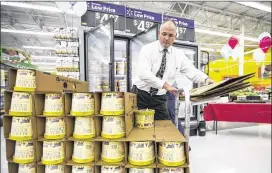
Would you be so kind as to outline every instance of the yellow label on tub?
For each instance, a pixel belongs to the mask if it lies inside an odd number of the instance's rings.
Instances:
[[[16,140],[28,140],[32,138],[32,133],[31,118],[25,117],[13,117],[12,120],[12,124],[10,136],[10,139]]]
[[[72,107],[71,112],[77,112],[75,113],[86,112],[94,112],[94,95],[91,93],[73,93],[72,102]]]
[[[72,166],[72,173],[93,173],[93,168],[90,166]]]
[[[64,173],[64,165],[45,165],[45,173]]]
[[[15,88],[36,88],[36,74],[34,70],[18,69],[17,72]]]
[[[30,163],[34,161],[34,146],[32,141],[16,141],[15,149],[15,153],[13,158],[14,160],[14,162],[19,163]]]
[[[33,163],[29,163],[31,164],[19,164],[18,173],[35,173],[35,164]]]
[[[123,142],[119,142],[105,141],[107,142],[103,142],[102,147],[102,157],[104,157],[106,159],[113,159],[111,160],[117,159],[117,160],[124,157],[124,144]]]
[[[101,166],[101,173],[123,173],[123,168],[119,166]]]
[[[129,160],[133,161],[134,162],[147,162],[154,159],[155,158],[154,147],[154,143],[150,141],[146,142],[130,142],[129,151]]]
[[[63,106],[62,95],[60,94],[46,94],[45,97],[45,105],[44,112],[63,112]]]
[[[94,160],[94,142],[88,141],[75,141],[74,144],[73,156],[73,160],[77,162],[77,160],[80,162],[89,162]]]
[[[182,162],[186,159],[184,149],[184,144],[181,142],[162,142],[160,143],[159,144],[159,160],[164,161],[162,162],[167,162],[171,163],[172,162],[174,163],[178,162]]]
[[[44,141],[43,144],[43,151],[42,162],[45,164],[56,164],[61,163],[64,159],[64,146],[63,142],[57,141]]]
[[[32,111],[32,98],[30,93],[17,92],[13,92],[12,97],[10,112],[24,112],[29,113],[27,112],[31,113]]]
[[[184,168],[161,168],[159,171],[159,173],[184,173]]]
[[[152,168],[129,168],[129,173],[154,173],[154,169]]]
[[[46,124],[44,137],[47,139],[56,139],[63,138],[65,135],[65,125],[64,118],[56,117],[46,117]]]
[[[94,121],[93,117],[76,117],[75,120],[74,137],[79,138],[90,138],[95,136],[95,132]]]

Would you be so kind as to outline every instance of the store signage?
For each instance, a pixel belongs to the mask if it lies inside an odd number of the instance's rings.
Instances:
[[[139,19],[141,19],[151,21],[161,23],[162,17],[162,15],[157,13],[150,12],[142,10],[135,9],[126,7],[126,17],[134,18]]]
[[[192,20],[175,17],[160,14],[146,11],[113,4],[109,4],[100,2],[95,2],[91,1],[87,2],[88,6],[88,11],[82,16],[81,20],[81,24],[84,26],[95,27],[102,23],[110,18],[114,18],[114,30],[124,31],[128,33],[136,34],[141,32],[153,26],[154,24],[162,22],[162,18],[164,20],[170,19],[174,21],[178,26],[177,31],[177,40],[181,40],[194,42],[195,40],[194,21]]]
[[[194,27],[194,20],[192,20],[181,18],[175,17],[164,15],[163,18],[163,20],[171,19],[172,20],[177,24],[177,26],[185,28],[189,28],[193,29]]]
[[[96,11],[101,12],[114,14],[119,15],[123,15],[124,17],[125,13],[125,8],[122,6],[117,5],[113,4],[109,4],[98,2],[94,2],[91,1],[87,2],[87,10],[90,11]]]

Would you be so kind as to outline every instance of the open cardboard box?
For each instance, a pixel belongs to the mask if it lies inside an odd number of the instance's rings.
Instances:
[[[127,154],[128,148],[127,150],[126,142],[124,141],[120,141],[123,143],[125,151],[125,156],[124,160],[120,162],[110,163],[106,162],[101,159],[102,149],[102,145],[103,141],[97,141],[96,140],[95,145],[96,143],[95,148],[96,146],[95,151],[95,165],[101,166],[102,165],[106,165],[121,166],[125,166],[125,165],[127,161]],[[113,139],[112,141],[114,141]],[[117,141],[116,139],[115,141]]]
[[[36,131],[37,135],[37,138],[40,139],[44,139],[45,130],[46,126],[46,116],[38,116],[37,119],[37,133]],[[66,118],[67,117],[61,117],[59,118],[63,118],[65,123],[65,128],[66,128],[66,123],[67,125]],[[66,133],[64,138],[66,138],[67,134]],[[65,132],[67,132],[66,129],[65,129]]]
[[[9,137],[11,130],[12,126],[12,122],[13,116],[5,115],[3,116],[4,128],[4,136],[5,138],[9,138]],[[32,134],[32,140],[33,140],[37,139],[37,128],[36,117],[28,117],[31,118]]]
[[[143,142],[148,141],[152,141],[154,145],[155,160],[152,164],[144,166],[138,166],[130,164],[127,157],[127,161],[127,162],[125,166],[127,168],[156,168],[157,159],[156,154],[157,156],[157,147],[155,141],[155,131],[154,127],[150,128],[140,128],[134,127],[131,132],[130,134],[126,140],[126,146],[127,152],[126,150],[126,155],[128,158],[129,153],[129,146],[130,142],[143,141]]]
[[[36,160],[38,164],[42,164],[41,161],[41,159],[43,155],[43,142],[46,141],[56,141],[56,140],[51,140],[43,139],[39,139],[35,142],[36,144],[36,153],[35,151]],[[66,156],[66,147],[67,143],[66,141],[62,139],[63,140],[57,140],[58,141],[60,141],[64,143],[64,162],[60,163],[61,164],[66,162],[67,161]]]
[[[46,117],[42,115],[44,114],[43,113],[45,106],[45,94],[50,94],[48,93],[57,94],[62,94],[63,113],[61,116],[65,116],[65,111],[64,113],[65,108],[64,99],[64,94],[63,94],[59,92],[54,92],[56,93],[50,92],[44,93],[38,92],[40,93],[36,93],[34,96],[35,113],[36,116]]]
[[[88,86],[88,82],[84,81],[77,80],[57,75],[51,74],[47,72],[43,72],[36,70],[36,87],[35,92],[88,92],[89,88]],[[8,78],[8,86],[9,90],[14,90],[14,87],[16,83],[17,69],[9,69]]]
[[[180,142],[184,143],[184,147],[186,159],[186,162],[182,165],[177,167],[188,167],[189,163],[189,146],[187,141],[184,137],[178,130],[171,121],[172,120],[156,120],[155,123],[155,137],[157,149],[157,153],[159,153],[158,149],[160,148],[158,147],[160,142],[165,142],[169,141],[169,142],[173,141],[176,142]],[[164,167],[166,166],[158,162],[158,158],[157,160],[157,167],[160,168]],[[159,156],[157,155],[156,155],[157,157]]]
[[[100,147],[98,143],[94,142],[95,154],[94,152],[95,160],[92,162],[91,162],[84,164],[80,164],[73,161],[72,159],[74,147],[74,141],[83,141],[81,140],[70,140],[70,139],[66,141],[65,155],[66,159],[66,165],[80,165],[84,166],[88,165],[90,166],[94,166],[94,164],[98,159],[98,152],[102,151],[101,150]],[[86,141],[91,141],[89,140],[83,140]]]
[[[16,141],[10,140],[11,139],[6,139],[6,160],[9,162],[13,162],[13,155],[14,157],[15,151]],[[37,158],[36,159],[36,155],[35,152],[36,154],[35,148],[36,150],[36,145],[35,141],[31,140],[33,142],[34,156],[34,162],[36,162]]]
[[[14,91],[4,91],[4,106],[5,114],[8,115],[9,115],[9,111],[11,107],[12,95]],[[35,111],[34,107],[35,109],[34,102],[34,98],[35,94],[31,94],[32,100],[32,116],[35,116]]]
[[[45,173],[45,165],[40,162],[38,162],[36,166],[36,173]],[[70,172],[67,170],[69,170],[67,166],[66,167],[64,163],[58,165],[64,165],[64,171],[65,173]]]

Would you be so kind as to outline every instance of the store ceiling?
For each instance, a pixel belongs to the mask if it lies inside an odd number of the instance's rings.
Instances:
[[[241,28],[244,24],[245,32],[245,36],[253,38],[257,38],[260,34],[271,30],[271,12],[268,12],[239,4],[235,2],[205,2],[203,1],[195,2],[131,2],[123,1],[114,3],[121,5],[126,5],[132,8],[137,8],[158,13],[162,13],[173,16],[186,18],[195,20],[196,29],[202,29],[220,32],[224,32],[237,35],[241,34]],[[74,15],[55,12],[50,12],[41,10],[37,10],[1,5],[1,30],[6,29],[12,29],[34,31],[38,31],[51,32],[55,27],[62,28],[67,26],[72,27],[76,27],[80,26],[80,18]],[[15,47],[23,49],[23,46],[31,46],[54,47],[54,39],[50,36],[45,36],[25,34],[11,33],[1,32],[1,46]],[[196,32],[196,42],[201,45],[202,48],[211,48],[219,51],[223,44],[227,43],[228,38],[226,37],[212,35]],[[54,56],[54,50],[27,49],[32,55],[47,56]],[[253,41],[245,40],[246,50],[258,47],[257,42]],[[55,2],[21,2],[24,3],[29,3],[46,6],[56,7]],[[215,52],[211,51],[210,52],[214,58],[220,57]],[[271,2],[259,2],[265,5],[271,7]],[[42,59],[45,63],[46,66],[47,59],[42,57]],[[52,63],[52,58],[49,58],[48,64]]]

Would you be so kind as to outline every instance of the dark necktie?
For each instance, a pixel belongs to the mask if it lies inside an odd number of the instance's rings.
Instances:
[[[167,49],[165,49],[164,48],[163,53],[161,64],[159,69],[157,73],[156,72],[156,77],[160,78],[161,79],[162,79],[166,68],[166,57]],[[158,90],[157,88],[153,88],[151,87],[150,91],[150,95],[152,96],[157,94]]]

